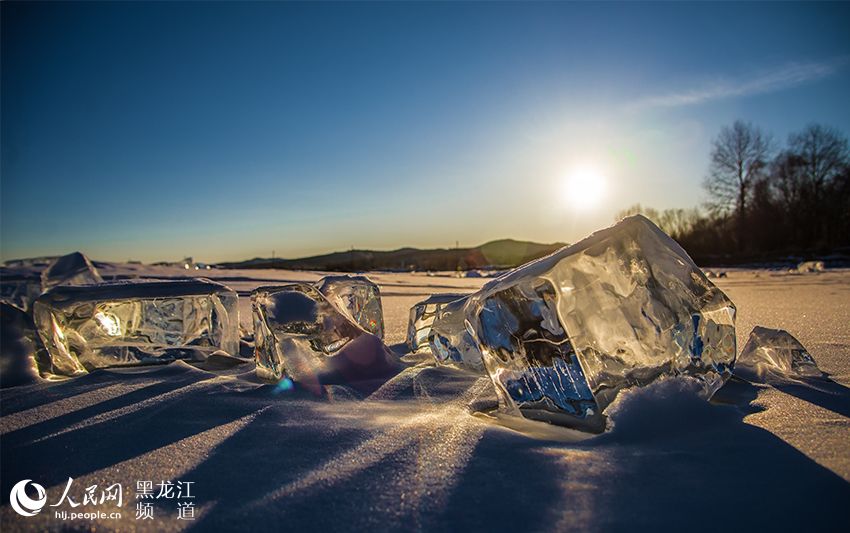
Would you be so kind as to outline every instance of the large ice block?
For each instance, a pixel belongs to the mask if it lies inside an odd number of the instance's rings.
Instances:
[[[775,379],[802,377],[821,377],[825,375],[819,368],[814,359],[800,342],[787,331],[756,326],[752,331],[746,344],[737,359],[735,366],[735,374],[750,381],[763,382]]]
[[[364,329],[380,338],[384,337],[384,326],[380,291],[377,285],[364,276],[339,275],[324,277],[316,283],[317,289],[344,314]]]
[[[339,309],[312,285],[299,283],[279,286],[260,287],[251,292],[254,324],[255,354],[258,377],[268,382],[279,382],[288,376],[308,388],[319,387],[325,384],[338,384],[360,382],[392,373],[396,368],[396,362],[380,338],[364,329]]]
[[[725,294],[712,284],[681,247],[643,216],[633,216],[555,253],[525,265],[489,283],[470,298],[465,311],[474,338],[483,355],[484,363],[507,410],[531,418],[597,431],[605,429],[603,411],[623,388],[647,384],[663,376],[690,376],[700,381],[708,397],[727,380],[735,360],[735,307]]]
[[[102,367],[135,365],[201,357],[218,350],[237,355],[239,343],[237,293],[220,283],[198,278],[181,280],[136,280],[76,286],[58,286],[39,297],[34,306],[34,318],[40,336],[49,353],[57,374],[71,375]]]
[[[428,335],[428,342],[437,364],[455,366],[481,372],[484,368],[483,359],[476,343],[468,329],[466,321],[466,307],[469,300],[465,297],[442,305],[437,311],[432,325]]]
[[[51,263],[41,274],[42,282],[42,290],[46,291],[58,285],[79,285],[99,283],[103,281],[97,270],[88,258],[80,252],[73,252],[73,253],[60,257]]]
[[[428,345],[428,336],[437,313],[443,306],[451,302],[465,297],[465,294],[449,293],[435,294],[415,304],[410,310],[407,336],[406,343],[411,352],[415,352]]]

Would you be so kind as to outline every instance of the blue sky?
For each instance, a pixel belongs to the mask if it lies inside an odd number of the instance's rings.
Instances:
[[[711,137],[738,117],[772,132],[778,144],[810,122],[820,122],[850,133],[850,5],[830,4],[366,3],[362,4],[190,3],[9,4],[2,3],[2,164],[0,179],[0,251],[3,259],[81,251],[96,259],[154,261],[193,256],[198,260],[214,261],[266,256],[295,257],[342,249],[464,246],[507,237],[545,242],[572,241],[611,223],[616,212],[637,202],[659,208],[696,206],[704,200],[700,184],[706,172]],[[605,182],[598,202],[592,205],[563,188],[579,167]]]

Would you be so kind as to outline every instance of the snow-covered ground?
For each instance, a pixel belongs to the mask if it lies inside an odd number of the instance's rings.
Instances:
[[[105,529],[176,530],[184,528],[278,530],[324,529],[339,530],[632,530],[639,528],[690,530],[848,530],[850,521],[850,270],[798,275],[760,271],[729,271],[728,277],[713,280],[737,303],[739,348],[755,325],[786,329],[800,340],[832,379],[817,386],[789,385],[778,388],[730,382],[710,405],[671,383],[626,394],[613,408],[614,430],[586,440],[567,430],[539,424],[496,420],[477,411],[496,400],[489,378],[434,366],[425,356],[364,399],[339,386],[320,399],[300,390],[283,391],[256,381],[250,363],[222,372],[207,372],[184,363],[130,370],[103,370],[67,382],[6,389],[0,392],[0,459],[3,502],[0,512],[1,529]],[[69,477],[74,479],[69,495],[79,504],[87,487],[123,484],[121,518],[62,520],[49,505],[33,517],[18,516],[9,505],[9,492],[16,482],[27,478],[44,485],[51,505],[61,496]],[[473,292],[487,279],[377,273],[369,276],[381,286],[388,345],[404,342],[409,306],[435,292]],[[254,270],[190,271],[134,265],[101,267],[103,277],[166,277],[200,275],[218,279],[239,291],[242,326],[251,329],[249,293],[256,286],[291,280],[317,280],[322,273]],[[193,481],[195,521],[177,520],[177,499],[153,498],[153,520],[136,519],[137,481]]]

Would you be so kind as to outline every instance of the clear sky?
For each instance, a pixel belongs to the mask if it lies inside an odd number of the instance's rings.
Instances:
[[[295,257],[344,249],[471,246],[499,238],[570,242],[612,222],[615,212],[637,202],[658,208],[696,206],[704,199],[700,184],[707,168],[711,137],[739,117],[772,132],[778,143],[813,120],[850,132],[850,4],[754,4],[368,3],[363,4],[201,3],[14,4],[2,2],[2,144],[0,246],[3,259],[81,251],[96,259],[156,261],[191,256],[207,262],[264,256]],[[584,178],[577,190],[566,187],[578,174]]]

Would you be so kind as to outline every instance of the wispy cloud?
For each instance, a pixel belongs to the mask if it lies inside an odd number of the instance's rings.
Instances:
[[[693,105],[720,99],[754,95],[778,91],[823,79],[832,76],[845,66],[848,58],[839,58],[828,61],[800,63],[789,63],[773,69],[760,71],[749,76],[736,79],[721,78],[697,88],[647,97],[634,102],[630,107],[636,110],[651,108]]]

